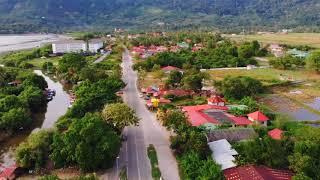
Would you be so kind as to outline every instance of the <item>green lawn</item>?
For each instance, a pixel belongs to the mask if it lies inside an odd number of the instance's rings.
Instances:
[[[45,59],[39,58],[37,58],[26,62],[33,64],[36,68],[42,68],[42,64],[45,62],[52,62],[55,66],[59,64],[58,63],[59,59],[61,59],[61,57],[51,57],[47,58],[43,58]]]
[[[238,35],[234,36],[230,35],[225,35],[228,37],[237,41],[248,41],[257,40],[263,43],[276,43],[294,45],[308,45],[316,48],[320,48],[320,33],[291,33],[287,34],[273,34],[253,35]]]
[[[56,66],[58,65],[58,61],[63,57],[61,56],[57,56],[59,57],[54,57],[42,58],[38,58],[27,61],[28,62],[32,64],[37,68],[42,68],[42,64],[45,62],[51,62]],[[97,59],[102,55],[98,54],[97,55],[91,56],[89,56],[85,57],[89,64],[90,63],[91,63]]]

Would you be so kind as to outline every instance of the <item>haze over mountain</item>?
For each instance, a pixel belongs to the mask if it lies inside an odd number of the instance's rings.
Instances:
[[[320,0],[0,0],[0,32],[57,31],[87,29],[112,29],[116,27],[135,29],[165,28],[172,29],[199,27],[216,27],[220,29],[239,29],[253,27],[261,29],[280,28],[294,28],[299,27],[306,28],[315,27],[320,25]]]

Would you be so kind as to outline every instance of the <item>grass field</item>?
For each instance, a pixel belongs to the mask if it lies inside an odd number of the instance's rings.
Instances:
[[[234,36],[230,35],[226,35],[226,37],[228,37],[234,40],[239,41],[248,41],[257,40],[263,43],[277,43],[281,44],[298,45],[308,45],[316,48],[320,48],[320,33],[290,33],[288,34],[274,34],[254,35],[238,35]]]
[[[51,62],[56,66],[58,65],[58,61],[63,57],[61,56],[57,56],[59,57],[50,57],[42,59],[43,58],[37,58],[27,61],[27,62],[32,64],[36,67],[34,68],[40,69],[42,68],[42,64],[45,62]],[[89,64],[90,63],[91,63],[97,59],[102,55],[98,54],[97,55],[91,56],[89,56],[85,57]]]
[[[45,62],[52,62],[56,67],[58,64],[59,59],[63,58],[61,57],[51,57],[49,58],[44,58],[46,59],[37,58],[26,62],[33,64],[37,69],[41,69],[42,68],[42,64]]]
[[[166,77],[161,78],[163,79],[156,78],[156,72],[146,72],[145,76],[142,80],[141,78],[139,84],[141,88],[146,88],[153,85],[159,85],[157,86],[164,84],[165,84],[166,78]]]
[[[286,86],[277,86],[272,88],[273,92],[293,99],[297,101],[304,102],[306,103],[312,101],[317,97],[320,97],[320,74],[315,74],[317,73],[310,72],[303,70],[279,70],[269,68],[271,69],[265,69],[243,70],[215,70],[207,71],[211,76],[213,80],[221,80],[225,77],[229,76],[233,77],[238,76],[248,76],[259,80],[265,85],[272,85],[277,84],[282,81],[280,77],[285,77],[295,81],[303,81],[302,84]],[[292,91],[300,91],[300,94],[292,93]]]
[[[224,77],[229,76],[248,76],[257,79],[261,81],[265,84],[272,84],[281,81],[280,76],[284,77],[289,78],[296,81],[298,80],[319,81],[320,79],[320,75],[310,72],[302,70],[280,70],[269,68],[271,69],[264,69],[244,70],[215,70],[207,71],[211,76],[213,80],[222,80]]]

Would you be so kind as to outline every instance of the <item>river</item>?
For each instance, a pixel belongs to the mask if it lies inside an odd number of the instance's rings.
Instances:
[[[48,103],[47,110],[44,114],[36,114],[32,116],[34,121],[31,129],[25,130],[22,132],[9,138],[8,140],[0,144],[0,164],[2,164],[6,167],[12,165],[14,161],[13,153],[15,148],[19,143],[23,142],[28,135],[33,131],[40,128],[42,129],[46,129],[54,127],[55,122],[57,121],[59,117],[63,115],[67,112],[69,104],[69,100],[68,95],[63,86],[58,82],[54,81],[47,76],[43,74],[40,70],[34,70],[35,73],[44,77],[48,84],[48,88],[56,90],[56,95],[53,100]]]
[[[68,39],[69,37],[63,35],[49,34],[28,34],[26,35],[0,35],[0,54],[6,52],[20,50],[33,48],[38,47],[44,44],[64,39]]]

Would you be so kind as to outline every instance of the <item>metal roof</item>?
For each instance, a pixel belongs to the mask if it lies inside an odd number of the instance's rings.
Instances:
[[[221,165],[221,169],[223,170],[238,166],[234,163],[235,159],[234,156],[239,154],[237,152],[237,151],[233,149],[230,143],[225,139],[220,139],[222,140],[215,141],[208,143],[209,146],[212,152],[213,152],[212,155],[213,160],[218,164]]]

